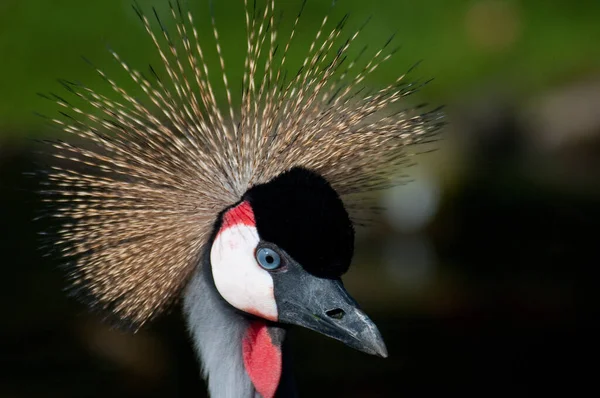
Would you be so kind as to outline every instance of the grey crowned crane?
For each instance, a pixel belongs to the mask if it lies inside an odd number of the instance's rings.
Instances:
[[[362,27],[344,34],[347,17],[332,26],[325,16],[298,71],[288,77],[286,64],[302,10],[285,41],[278,41],[273,0],[261,8],[246,6],[247,45],[240,106],[234,106],[222,53],[235,50],[220,47],[214,16],[212,25],[227,104],[225,112],[220,109],[203,47],[191,13],[178,3],[170,3],[175,27],[170,33],[156,14],[158,30],[138,6],[134,7],[162,61],[162,72],[151,67],[149,77],[125,63],[117,53],[109,50],[138,88],[134,94],[92,65],[115,93],[116,99],[84,85],[62,80],[74,101],[50,95],[62,109],[60,117],[50,119],[79,140],[78,145],[56,140],[50,152],[58,159],[46,173],[51,216],[61,221],[54,245],[69,263],[72,291],[102,313],[137,329],[181,298],[188,327],[212,397],[294,396],[294,389],[284,342],[288,325],[301,326],[339,340],[358,350],[385,357],[388,351],[377,328],[346,291],[340,278],[350,266],[354,248],[354,225],[368,222],[376,210],[371,193],[402,181],[394,177],[409,162],[408,146],[432,140],[440,124],[441,113],[394,109],[390,106],[418,88],[404,81],[404,74],[386,87],[370,92],[361,87],[362,82],[393,54],[387,42],[362,65],[360,59],[345,60]]]

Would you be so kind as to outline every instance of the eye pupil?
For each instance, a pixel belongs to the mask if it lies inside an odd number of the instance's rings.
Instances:
[[[259,248],[256,252],[256,258],[259,265],[264,268],[268,270],[273,270],[279,267],[281,262],[281,258],[279,254],[275,250],[268,248],[262,247],[264,248]]]

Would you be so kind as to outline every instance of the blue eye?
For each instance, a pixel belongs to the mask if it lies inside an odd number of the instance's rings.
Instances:
[[[256,253],[256,258],[260,266],[268,270],[273,270],[277,268],[281,265],[281,259],[279,254],[275,251],[271,249],[267,248],[259,248]]]

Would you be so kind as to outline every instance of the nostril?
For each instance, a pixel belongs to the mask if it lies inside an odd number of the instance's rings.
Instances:
[[[345,314],[345,313],[342,309],[338,308],[337,308],[335,309],[334,309],[326,311],[326,315],[331,318],[338,320],[343,318]]]

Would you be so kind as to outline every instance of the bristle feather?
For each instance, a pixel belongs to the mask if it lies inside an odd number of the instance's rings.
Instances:
[[[328,31],[329,13],[321,21],[300,68],[288,81],[288,58],[307,0],[302,1],[288,36],[280,42],[274,0],[267,0],[264,9],[244,0],[247,45],[239,111],[235,110],[213,9],[210,19],[228,110],[223,114],[218,106],[203,47],[189,7],[178,0],[168,2],[177,33],[172,36],[154,8],[157,34],[137,1],[132,6],[161,59],[164,76],[149,65],[152,81],[123,61],[115,51],[109,48],[110,54],[144,94],[140,101],[88,60],[83,58],[119,96],[113,100],[83,85],[62,79],[58,80],[68,93],[91,108],[87,110],[55,94],[37,94],[59,105],[61,118],[45,118],[88,143],[83,147],[56,140],[50,143],[56,163],[45,171],[44,202],[55,207],[50,215],[62,224],[55,233],[54,247],[71,263],[72,291],[90,298],[92,305],[138,327],[162,312],[178,296],[196,265],[218,213],[238,201],[249,187],[266,182],[295,165],[309,168],[325,177],[341,196],[356,225],[369,224],[380,210],[372,201],[368,193],[406,182],[408,177],[396,174],[399,169],[415,164],[407,146],[432,143],[441,124],[441,108],[419,114],[419,107],[399,110],[391,106],[429,82],[407,83],[405,79],[418,63],[390,84],[378,90],[366,90],[364,80],[392,56],[398,48],[389,49],[394,34],[359,68],[367,46],[348,62],[348,53],[371,18],[343,37],[350,16],[345,15]]]

